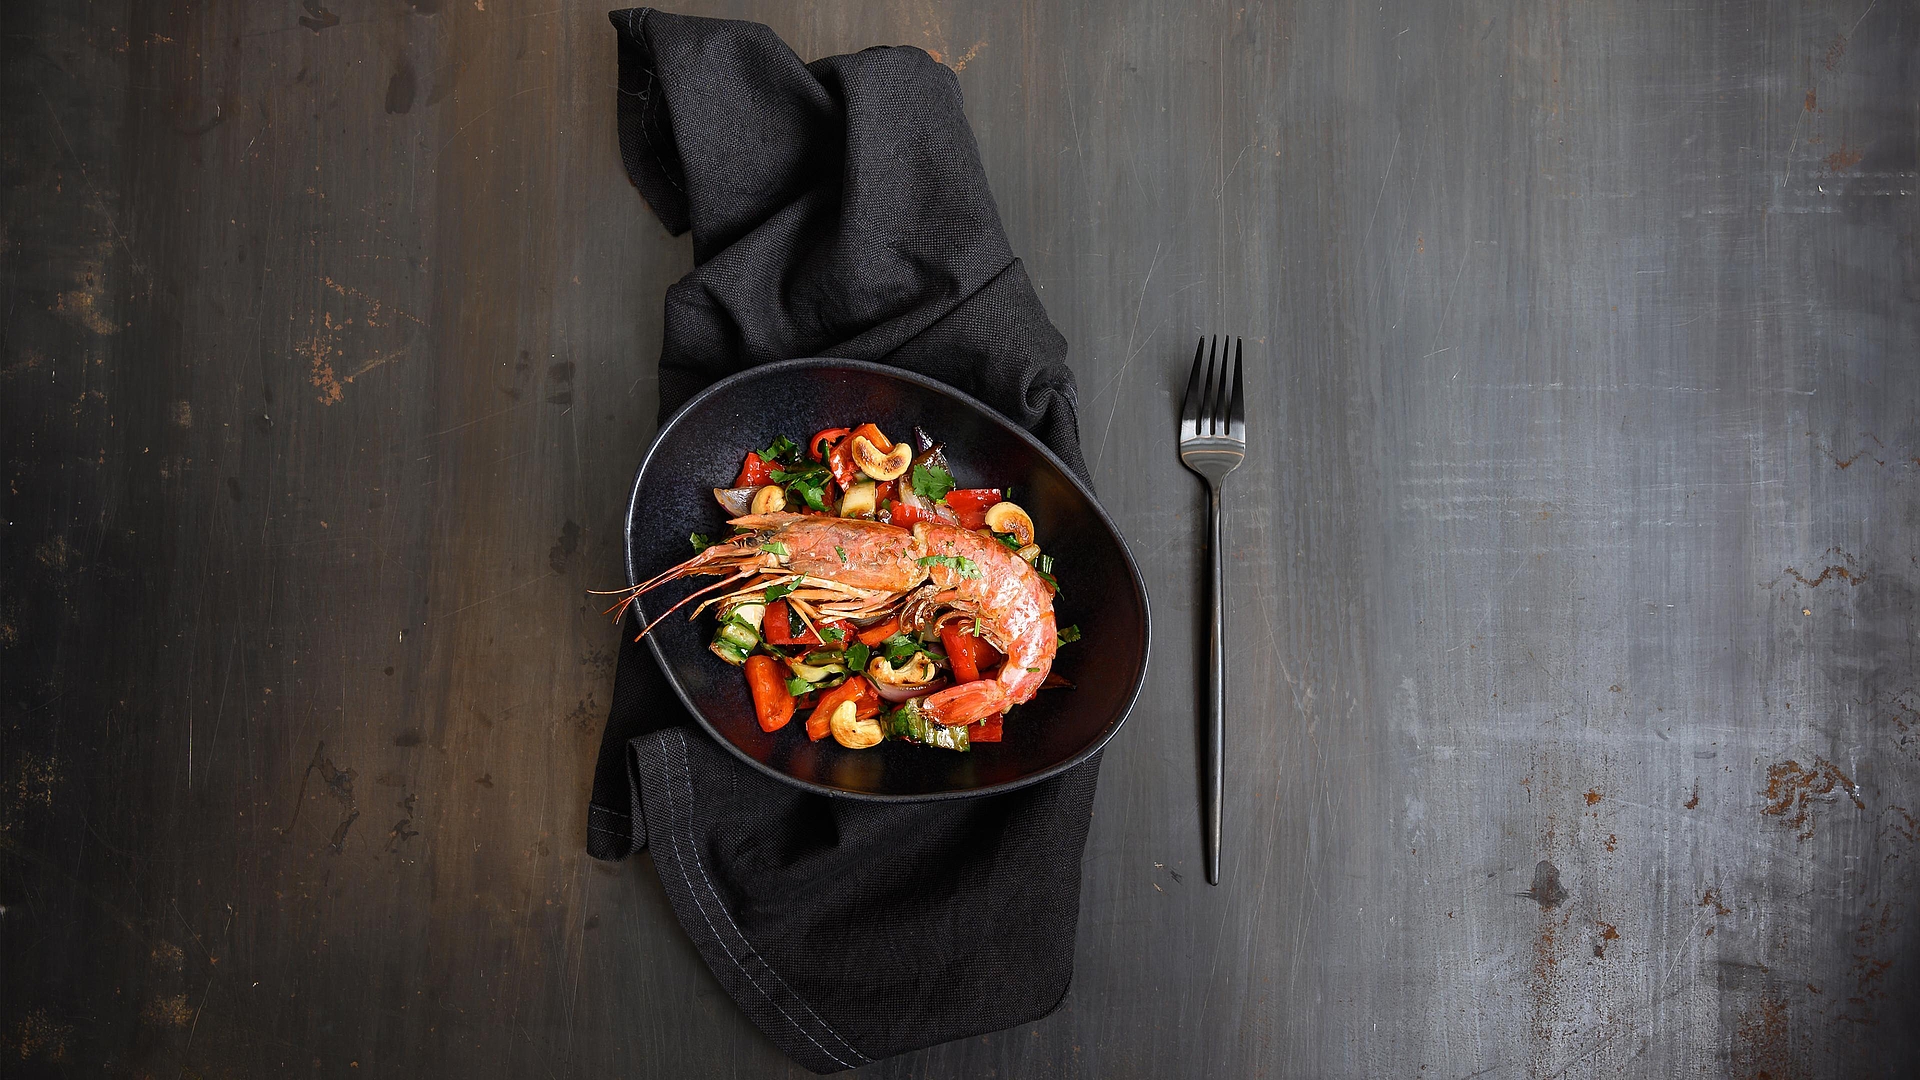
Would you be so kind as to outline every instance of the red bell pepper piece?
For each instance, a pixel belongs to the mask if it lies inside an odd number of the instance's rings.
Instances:
[[[826,456],[826,463],[833,477],[843,489],[851,488],[860,478],[851,454],[851,439],[843,438],[831,446]]]
[[[985,511],[1003,499],[1001,489],[956,489],[948,492],[943,501],[954,510],[962,527],[969,529],[979,529],[985,527]]]
[[[749,451],[746,455],[740,470],[732,486],[737,488],[751,486],[758,487],[771,483],[771,473],[774,466],[761,457],[757,452]]]
[[[960,626],[958,620],[950,620],[940,626],[940,634],[956,683],[967,683],[979,680],[981,676],[974,658],[971,643],[973,636]]]
[[[767,732],[779,730],[791,720],[795,705],[794,698],[788,690],[782,673],[784,669],[769,657],[757,654],[747,658],[744,669],[749,685],[759,725]]]
[[[874,626],[857,631],[856,637],[859,642],[870,647],[876,646],[899,632],[899,621],[897,616],[893,616]]]
[[[884,453],[891,451],[893,444],[873,423],[869,422],[860,425],[851,432],[849,439],[854,436],[865,436],[871,444]]]
[[[778,645],[824,645],[824,641],[816,632],[808,630],[795,634],[789,604],[784,600],[777,600],[768,606],[762,620],[761,635],[768,643]],[[844,620],[831,620],[823,625],[842,631],[842,642],[853,629],[852,624]]]
[[[815,741],[825,738],[830,732],[830,721],[832,713],[842,702],[852,700],[855,704],[855,715],[859,718],[869,718],[880,715],[882,705],[880,697],[870,681],[861,675],[854,675],[840,685],[825,692],[806,721],[806,728],[809,738]]]
[[[895,500],[887,510],[888,520],[893,525],[910,529],[918,522],[929,522],[937,520],[934,516]]]
[[[941,636],[956,683],[972,682],[983,678],[1004,659],[991,644],[970,632],[971,628],[964,620],[950,619],[941,626]]]
[[[848,436],[851,432],[846,428],[829,428],[816,433],[808,442],[808,453],[811,459],[817,462],[823,461],[825,452],[821,445],[824,440],[828,447]]]
[[[995,715],[969,726],[968,731],[969,743],[997,743],[1002,741],[1003,731],[1003,716]]]

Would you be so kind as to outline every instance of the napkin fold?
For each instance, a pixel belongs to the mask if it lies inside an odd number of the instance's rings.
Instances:
[[[668,289],[659,380],[663,421],[704,386],[752,365],[796,357],[833,356],[897,364],[971,393],[1032,430],[1085,481],[1067,351],[1004,234],[952,72],[915,47],[881,47],[804,63],[765,26],[634,9],[610,13],[619,42],[619,138],[628,175],[672,233],[692,232],[696,269]],[[683,929],[741,1010],[794,1060],[822,1073],[1038,1019],[1058,1008],[1071,979],[1081,864],[1100,758],[1008,795],[931,803],[879,804],[812,795],[751,770],[714,744],[685,711],[628,620],[590,805],[588,853],[619,860],[646,846]]]

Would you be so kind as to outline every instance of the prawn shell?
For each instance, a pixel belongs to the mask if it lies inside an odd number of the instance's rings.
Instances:
[[[940,523],[920,523],[914,530],[930,559],[944,556],[962,558],[972,565],[968,573],[945,561],[929,563],[929,582],[937,591],[930,599],[933,604],[948,606],[978,621],[981,635],[1007,658],[996,681],[1006,693],[1005,707],[1029,701],[1046,679],[1058,646],[1052,591],[1031,566],[999,542],[969,530]]]
[[[783,513],[737,517],[728,524],[755,530],[763,551],[778,543],[786,551],[779,559],[793,573],[836,582],[859,589],[905,592],[926,579],[927,571],[918,563],[923,553],[916,535],[903,528],[876,521]]]

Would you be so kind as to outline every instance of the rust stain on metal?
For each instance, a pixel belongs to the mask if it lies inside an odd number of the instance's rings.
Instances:
[[[1770,991],[1762,994],[1754,1007],[1742,1013],[1734,1035],[1732,1075],[1747,1080],[1781,1080],[1798,1075],[1791,1051],[1789,1020],[1786,1003],[1776,992]]]
[[[1594,956],[1598,959],[1605,959],[1605,951],[1607,943],[1619,940],[1620,936],[1615,925],[1609,923],[1597,921],[1596,925],[1602,928],[1599,938],[1594,945]]]
[[[1796,760],[1783,761],[1769,767],[1765,794],[1767,801],[1763,814],[1779,818],[1803,840],[1811,838],[1815,827],[1813,807],[1816,802],[1836,802],[1843,796],[1851,800],[1857,808],[1864,810],[1865,805],[1850,777],[1833,763],[1822,757],[1815,757],[1812,767],[1804,767]]]
[[[1828,170],[1836,172],[1850,168],[1860,163],[1863,158],[1863,152],[1844,145],[1823,160]]]
[[[1845,998],[1846,1010],[1840,1018],[1848,1022],[1871,1027],[1880,1024],[1875,1007],[1888,997],[1883,983],[1895,960],[1882,954],[1883,943],[1891,936],[1896,940],[1904,924],[1904,907],[1890,902],[1872,902],[1867,905],[1870,914],[1857,925],[1851,938],[1849,974],[1853,981],[1852,992]]]
[[[1809,578],[1792,566],[1785,567],[1784,573],[1806,587],[1817,588],[1832,578],[1857,587],[1866,580],[1866,575],[1858,571],[1855,559],[1850,555],[1838,549],[1829,549],[1829,554],[1839,554],[1844,562],[1837,564],[1830,564],[1821,569],[1815,577]],[[1840,467],[1845,468],[1850,461]]]

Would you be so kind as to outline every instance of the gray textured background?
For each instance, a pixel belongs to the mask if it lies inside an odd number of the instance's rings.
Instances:
[[[1845,1077],[1900,1075],[1920,1058],[1920,676],[1916,676],[1920,445],[1920,14],[1908,0],[1790,3],[910,3],[692,3],[684,10],[766,20],[806,58],[887,42],[922,46],[957,70],[1010,234],[1074,350],[1088,459],[1155,592],[1155,669],[1139,710],[1107,754],[1087,857],[1075,990],[1050,1020],[870,1067],[874,1076]],[[690,263],[625,182],[614,137],[614,39],[599,3],[284,1],[9,4],[0,46],[5,510],[0,815],[0,1054],[10,1074],[762,1077],[798,1073],[743,1021],[679,933],[647,862],[598,866],[583,856],[585,801],[616,640],[583,591],[619,583],[622,493],[651,431],[661,293]],[[1195,719],[1201,490],[1172,454],[1172,413],[1196,333],[1250,338],[1251,457],[1229,490],[1234,684],[1224,885],[1201,884]]]

